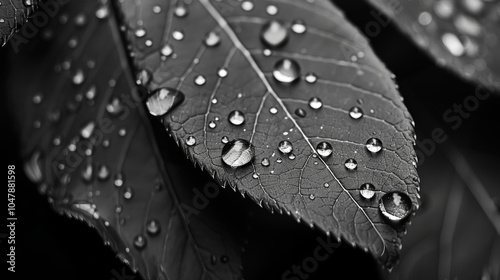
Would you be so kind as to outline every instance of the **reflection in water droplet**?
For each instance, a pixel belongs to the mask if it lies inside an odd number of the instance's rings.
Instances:
[[[127,187],[124,192],[123,195],[124,198],[128,200],[132,198],[133,194],[133,190],[129,187]]]
[[[43,178],[43,172],[42,174],[43,167],[42,165],[44,161],[42,155],[40,151],[34,151],[28,161],[24,164],[24,170],[27,177],[34,183],[38,183],[42,182]]]
[[[184,94],[181,92],[174,89],[168,88],[159,88],[152,93],[148,98],[146,102],[146,105],[148,109],[150,114],[154,116],[162,116],[168,113],[184,101]]]
[[[207,33],[204,38],[203,41],[206,47],[213,47],[217,46],[220,42],[221,41],[221,37],[219,33],[212,31],[208,33]]]
[[[147,244],[147,242],[146,238],[141,235],[137,235],[134,239],[134,246],[138,249],[140,250],[145,248]]]
[[[314,97],[309,100],[309,105],[311,108],[316,110],[322,108],[323,104],[321,100],[322,99],[316,98],[318,97]]]
[[[361,196],[366,199],[372,199],[375,195],[376,188],[371,184],[370,183],[366,183],[362,185],[361,185],[359,189],[360,193]]]
[[[153,236],[157,235],[160,231],[161,227],[159,221],[155,219],[152,219],[148,221],[146,229],[148,233],[149,234]]]
[[[192,146],[196,144],[196,140],[195,137],[191,136],[190,136],[186,138],[186,143],[188,146]]]
[[[366,143],[366,147],[369,152],[373,153],[377,153],[381,151],[383,147],[382,142],[377,138],[370,138]]]
[[[410,198],[406,194],[399,192],[391,192],[386,194],[379,200],[379,208],[382,214],[387,218],[392,221],[399,221],[403,219],[409,215],[411,211],[412,205]]]
[[[363,113],[362,109],[356,106],[350,109],[349,114],[351,118],[357,120],[363,117]]]
[[[295,81],[299,78],[301,70],[299,65],[296,61],[289,59],[285,58],[278,61],[277,61],[274,67],[273,74],[274,78],[278,81],[285,84],[289,84]]]
[[[235,110],[231,112],[230,112],[228,116],[228,119],[230,123],[237,126],[241,125],[245,122],[245,118],[244,114],[241,111]]]
[[[293,148],[293,146],[291,142],[287,140],[282,140],[284,141],[279,142],[278,147],[279,151],[283,153],[284,154],[288,154],[292,152]]]
[[[103,180],[105,180],[109,178],[110,172],[106,165],[100,165],[98,168],[97,175],[98,179]]]
[[[322,157],[326,157],[330,156],[333,152],[333,148],[331,144],[327,142],[321,142],[317,145],[316,149],[317,153]]]
[[[455,56],[461,56],[463,55],[465,51],[465,47],[457,36],[451,33],[444,33],[441,39],[443,43],[450,53]]]
[[[206,82],[206,81],[205,77],[201,75],[198,75],[196,76],[194,81],[196,85],[201,86],[203,86]]]
[[[224,145],[221,156],[224,163],[231,167],[239,167],[247,164],[253,159],[254,155],[254,149],[252,145],[246,140],[242,139],[238,139],[231,141]]]
[[[316,74],[311,72],[309,73],[307,73],[305,77],[306,82],[310,83],[311,84],[316,83],[316,82],[318,78]]]
[[[299,20],[294,20],[291,27],[292,31],[298,34],[302,34],[306,32],[307,28],[304,22],[305,21]]]
[[[263,158],[261,162],[261,165],[265,167],[268,167],[270,164],[270,160],[267,158]]]
[[[357,167],[357,161],[354,159],[350,158],[346,160],[344,164],[346,169],[351,170],[355,170]]]
[[[283,24],[279,21],[275,20],[271,20],[262,26],[260,37],[263,43],[269,47],[276,48],[282,46],[287,42],[288,38],[288,31]]]

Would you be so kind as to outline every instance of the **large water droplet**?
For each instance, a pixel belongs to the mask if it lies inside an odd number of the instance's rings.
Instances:
[[[184,101],[184,94],[181,92],[174,89],[168,88],[161,88],[154,91],[148,98],[146,104],[150,114],[154,116],[162,116],[168,113],[173,109]]]
[[[289,59],[285,58],[276,62],[275,67],[274,65],[273,75],[276,80],[282,83],[289,84],[295,81],[299,78],[301,70],[299,65],[296,61]]]
[[[146,229],[148,233],[149,234],[153,236],[157,235],[160,231],[161,227],[159,221],[155,219],[152,219],[148,221]]]
[[[322,108],[323,104],[321,99],[316,97],[314,97],[309,100],[309,105],[311,108],[316,110]]]
[[[44,161],[42,155],[40,151],[34,151],[28,161],[24,164],[24,170],[27,177],[34,183],[38,183],[42,182],[43,178],[43,172],[42,174],[43,167],[42,165]]]
[[[147,241],[145,237],[141,235],[137,235],[134,239],[134,246],[138,249],[140,250],[145,248],[147,244]]]
[[[327,157],[331,155],[333,152],[333,148],[331,144],[327,142],[321,142],[317,145],[316,149],[317,153],[321,156],[323,157]]]
[[[288,31],[283,24],[279,21],[275,20],[272,20],[267,23],[263,25],[261,30],[260,37],[263,43],[268,46],[274,48],[279,47],[283,45],[287,42],[288,38]]]
[[[284,140],[279,142],[278,147],[279,151],[283,153],[284,154],[288,154],[292,152],[293,148],[293,146],[291,142],[287,140]]]
[[[366,147],[369,152],[373,153],[377,153],[381,151],[383,147],[382,142],[377,138],[370,138],[366,143]]]
[[[412,205],[410,198],[406,194],[399,192],[391,192],[386,194],[379,200],[379,208],[382,214],[387,218],[392,221],[399,221],[403,219],[409,215],[411,211]]]
[[[370,183],[366,183],[362,185],[361,185],[359,189],[360,193],[361,196],[366,199],[372,199],[375,195],[376,188],[371,184]]]
[[[224,163],[231,167],[239,167],[247,164],[253,159],[254,155],[254,149],[252,145],[246,140],[242,139],[236,139],[225,144],[222,150],[222,159]]]
[[[220,44],[221,39],[220,34],[214,31],[210,31],[212,32],[207,33],[204,38],[203,40],[204,44],[208,47],[214,47]]]
[[[357,120],[363,117],[363,113],[362,109],[356,106],[350,109],[349,114],[351,118]]]
[[[244,114],[241,111],[235,110],[231,112],[230,112],[228,116],[228,119],[230,123],[237,126],[241,125],[245,122],[245,118]]]
[[[299,20],[295,20],[292,24],[291,28],[293,32],[297,33],[298,34],[302,34],[306,32],[307,28],[304,22],[305,21]]]
[[[357,161],[354,159],[350,158],[346,160],[344,164],[346,169],[351,170],[355,170],[357,167]]]
[[[186,143],[188,146],[192,146],[196,144],[196,140],[195,137],[191,136],[190,136],[186,138]]]

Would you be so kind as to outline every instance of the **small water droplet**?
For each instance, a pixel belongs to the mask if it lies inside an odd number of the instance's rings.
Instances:
[[[290,160],[294,160],[296,158],[295,154],[291,153],[290,153],[288,157]]]
[[[228,74],[228,73],[227,69],[223,68],[220,68],[217,73],[220,78],[225,78]]]
[[[149,234],[153,236],[157,235],[160,232],[161,228],[159,221],[155,219],[152,219],[148,221],[146,229],[148,233]]]
[[[263,55],[267,57],[271,56],[272,55],[272,51],[269,49],[264,49],[263,51]]]
[[[346,169],[351,170],[351,171],[356,169],[357,167],[357,161],[354,159],[350,158],[346,160],[344,164]]]
[[[83,70],[79,69],[75,72],[75,73],[72,78],[72,81],[74,85],[81,85],[85,80],[85,76]]]
[[[375,195],[376,188],[371,184],[369,183],[364,183],[366,184],[362,184],[359,189],[360,193],[361,196],[366,199],[372,199]]]
[[[134,246],[138,249],[140,250],[145,248],[147,244],[147,242],[146,238],[141,235],[137,235],[134,239]]]
[[[255,179],[258,179],[259,177],[260,176],[256,173],[253,173],[252,177]]]
[[[278,12],[278,8],[274,5],[270,5],[266,7],[266,13],[270,15],[276,15]]]
[[[208,125],[209,127],[209,128],[213,129],[216,128],[216,123],[214,121],[210,121]]]
[[[271,108],[270,109],[270,113],[274,115],[278,113],[278,109],[274,107],[273,107]]]
[[[299,78],[301,70],[299,65],[296,61],[289,59],[285,58],[278,61],[277,61],[274,67],[273,74],[274,78],[278,81],[285,84],[289,84],[295,81]]]
[[[243,3],[242,1],[241,8],[245,11],[251,11],[254,7],[253,3],[249,1],[244,1]]]
[[[354,107],[352,107],[349,111],[349,116],[353,119],[357,120],[363,117],[363,113],[362,109],[356,106]]]
[[[316,149],[317,153],[322,157],[326,157],[330,156],[333,152],[333,148],[331,144],[327,142],[321,142],[317,145]]]
[[[213,103],[211,104],[217,104],[218,102],[217,98],[213,98],[211,102]]]
[[[127,130],[123,128],[121,128],[120,130],[119,128],[118,135],[122,137],[123,137],[127,135]]]
[[[188,10],[186,6],[180,0],[175,8],[174,13],[177,17],[182,18],[186,17],[188,14]]]
[[[152,92],[146,101],[146,105],[150,114],[154,116],[163,116],[171,111],[184,101],[184,94],[181,92],[174,89],[168,88],[160,88]]]
[[[253,159],[254,155],[254,149],[252,145],[246,140],[242,139],[236,139],[225,144],[222,150],[222,159],[224,163],[231,167],[239,167],[247,164]]]
[[[261,162],[261,165],[265,167],[268,167],[270,164],[270,160],[267,158],[263,158]]]
[[[467,35],[475,36],[479,36],[482,31],[482,27],[480,23],[475,19],[471,17],[464,15],[458,15],[454,20],[454,24],[458,31],[459,31]]]
[[[24,164],[24,170],[27,177],[34,183],[38,183],[42,182],[43,178],[43,172],[42,174],[43,167],[42,165],[44,161],[42,155],[40,151],[34,151],[28,161]]]
[[[382,142],[377,138],[370,138],[366,143],[366,147],[369,152],[373,153],[377,153],[381,151],[383,147]]]
[[[134,33],[137,38],[141,38],[145,36],[147,32],[146,31],[143,27],[138,27],[140,28],[136,29],[135,33]]]
[[[281,164],[283,162],[282,158],[277,158],[276,161],[277,163]]]
[[[119,98],[115,97],[111,99],[111,100],[106,106],[106,110],[109,114],[113,116],[117,116],[124,112],[126,109],[126,108],[122,103]]]
[[[316,83],[316,82],[318,78],[316,74],[311,72],[309,73],[307,73],[305,77],[306,82],[310,83],[311,84]]]
[[[284,140],[279,142],[278,147],[279,151],[284,154],[288,154],[292,152],[293,148],[293,146],[291,142],[287,140]]]
[[[432,21],[432,15],[428,12],[423,12],[419,15],[418,20],[419,24],[425,26],[429,25]]]
[[[206,79],[205,77],[201,75],[198,75],[196,76],[194,81],[196,85],[201,86],[202,86],[206,83]]]
[[[162,9],[160,6],[156,5],[153,7],[153,11],[156,15],[157,14],[161,13]]]
[[[95,98],[97,94],[97,89],[95,85],[92,85],[85,93],[85,98],[90,101],[95,99]]]
[[[122,212],[122,207],[118,205],[118,206],[115,207],[115,213],[119,213],[118,214]]]
[[[98,166],[97,175],[98,179],[103,180],[105,180],[109,178],[110,172],[106,165],[100,165]]]
[[[191,136],[190,136],[186,138],[186,143],[188,146],[192,146],[196,144],[196,140],[195,137]]]
[[[221,40],[221,38],[220,34],[214,31],[210,31],[212,32],[207,33],[204,38],[203,41],[206,47],[214,47],[220,44]]]
[[[436,14],[440,17],[444,19],[446,19],[453,15],[455,9],[453,1],[443,0],[445,1],[436,1],[434,6],[434,10]]]
[[[227,263],[229,259],[228,258],[227,256],[221,256],[220,260],[221,260],[222,263]]]
[[[307,114],[305,110],[301,108],[297,108],[295,111],[295,114],[300,117],[302,118],[306,117]]]
[[[282,46],[287,42],[288,38],[288,31],[283,24],[279,21],[275,20],[271,20],[262,26],[260,37],[263,43],[269,47],[276,48]]]
[[[326,188],[330,188],[328,187],[330,186],[328,182],[326,182],[326,184],[325,182],[323,186]]]
[[[231,112],[230,112],[228,116],[228,119],[230,123],[237,126],[241,125],[245,122],[245,118],[244,114],[241,111],[235,110]]]
[[[229,142],[229,140],[227,136],[223,136],[221,140],[221,142],[225,144]]]
[[[124,183],[123,175],[121,173],[117,173],[114,178],[114,185],[117,187],[122,187]]]
[[[306,32],[307,28],[303,20],[296,20],[292,22],[292,26],[291,27],[292,31],[298,34],[302,34]]]
[[[172,32],[172,36],[175,40],[180,41],[184,39],[184,32],[182,31],[176,30]]]
[[[310,200],[314,200],[315,199],[315,195],[314,194],[310,194],[309,197]]]
[[[136,84],[138,85],[147,86],[151,80],[152,75],[151,74],[150,72],[144,69],[140,71],[139,71],[136,76]]]
[[[109,14],[109,10],[108,6],[102,5],[97,11],[96,9],[95,16],[99,19],[105,19],[107,18]]]
[[[92,163],[88,162],[83,166],[83,167],[81,175],[84,182],[88,183],[92,181],[93,175],[93,168]]]
[[[43,98],[44,97],[40,94],[35,94],[33,97],[32,102],[35,104],[40,104],[42,102]]]
[[[85,125],[80,132],[81,136],[86,139],[90,138],[94,130],[96,125],[95,122],[92,121]]]
[[[160,50],[162,56],[166,57],[170,57],[173,53],[173,49],[171,45],[170,44],[166,44],[162,47],[161,52]]]
[[[399,221],[403,219],[409,215],[411,211],[412,205],[410,198],[406,194],[399,192],[391,192],[386,194],[379,200],[379,208],[382,214],[387,218],[392,221]]]
[[[124,198],[128,200],[132,198],[133,194],[133,190],[129,187],[127,187],[124,192],[123,195]]]
[[[322,108],[323,105],[322,100],[316,97],[314,97],[309,100],[309,105],[311,108],[316,110]]]

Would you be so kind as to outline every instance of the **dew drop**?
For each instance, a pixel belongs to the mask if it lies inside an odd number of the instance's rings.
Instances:
[[[160,232],[161,228],[159,221],[155,219],[152,219],[148,221],[146,229],[149,235],[155,236],[156,235]]]
[[[432,21],[432,15],[428,12],[423,12],[419,15],[418,20],[419,24],[425,26],[429,25]]]
[[[295,154],[291,153],[290,153],[288,157],[290,160],[294,160],[296,158]]]
[[[97,178],[100,180],[107,180],[109,178],[110,172],[107,166],[105,165],[99,165],[98,167],[97,174]]]
[[[90,138],[95,128],[95,122],[92,121],[85,125],[80,132],[80,134],[83,138],[87,139]]]
[[[318,78],[316,74],[311,72],[309,73],[307,73],[305,77],[306,82],[310,83],[311,84],[316,83],[316,82]]]
[[[280,152],[286,155],[287,154],[291,153],[293,149],[293,146],[291,142],[287,140],[282,140],[284,141],[280,141],[278,145],[278,148]]]
[[[83,167],[81,175],[82,176],[82,180],[87,183],[91,182],[93,177],[93,167],[91,163],[89,162],[83,166]]]
[[[260,176],[256,173],[255,173],[251,176],[255,179],[258,179],[259,177]]]
[[[115,213],[119,213],[118,214],[122,212],[122,207],[120,206],[116,206],[115,209]]]
[[[246,140],[242,139],[236,139],[225,144],[222,150],[222,159],[224,163],[233,168],[242,166],[247,164],[253,159],[254,155],[254,149],[252,145]]]
[[[85,76],[82,70],[80,69],[78,69],[75,73],[72,78],[72,81],[74,85],[81,85],[85,80]]]
[[[141,28],[136,29],[135,33],[134,33],[137,38],[141,38],[145,36],[146,35],[146,31],[143,27],[139,27]]]
[[[111,100],[106,106],[106,110],[109,114],[113,116],[117,116],[124,112],[126,109],[118,97],[115,97],[111,99]]]
[[[301,70],[299,65],[296,61],[289,59],[286,58],[278,60],[274,66],[273,75],[276,80],[280,82],[285,84],[289,84],[295,81],[299,78]]]
[[[128,200],[132,198],[133,194],[133,190],[129,187],[127,187],[124,192],[123,195],[124,198]]]
[[[481,24],[473,18],[465,15],[460,15],[456,17],[455,16],[454,23],[455,27],[461,32],[465,34],[475,36],[479,36],[482,30]]]
[[[221,40],[220,34],[214,31],[210,31],[212,32],[207,33],[204,38],[203,41],[204,45],[208,47],[214,47],[220,44]]]
[[[297,108],[295,111],[295,114],[299,117],[303,118],[306,117],[307,114],[305,110],[301,108]]]
[[[277,7],[273,5],[270,5],[266,7],[266,13],[270,15],[276,15],[278,13],[278,9]]]
[[[213,103],[211,104],[217,104],[218,102],[217,98],[213,98],[211,102]]]
[[[327,157],[333,154],[333,148],[331,144],[327,142],[321,142],[317,145],[316,149],[317,153],[322,157]]]
[[[172,32],[172,36],[175,40],[180,41],[184,39],[184,32],[182,31],[176,30]]]
[[[173,49],[171,45],[170,44],[166,44],[162,47],[161,52],[160,50],[162,56],[166,57],[170,57],[173,53]]]
[[[235,110],[231,112],[230,112],[228,116],[228,119],[230,123],[237,126],[241,125],[245,122],[245,118],[244,114],[241,111]]]
[[[362,184],[359,189],[360,193],[361,196],[365,199],[372,199],[375,195],[376,188],[371,184],[369,183],[364,183],[366,184]]]
[[[114,185],[117,187],[122,187],[124,183],[123,175],[121,173],[117,173],[115,176],[114,181]]]
[[[311,108],[316,110],[322,108],[323,104],[321,99],[316,97],[314,97],[309,100],[309,105]]]
[[[109,15],[109,8],[106,6],[102,6],[95,12],[95,16],[99,19],[106,19]]]
[[[40,104],[42,102],[43,98],[44,97],[40,94],[35,94],[32,99],[32,102],[35,104]]]
[[[451,33],[444,33],[441,39],[443,43],[448,50],[451,54],[458,57],[463,55],[465,51],[465,47],[457,36]]]
[[[221,142],[225,144],[229,142],[229,140],[227,136],[223,136],[221,140]]]
[[[196,76],[194,81],[196,85],[201,86],[202,86],[206,83],[206,79],[205,77],[201,75],[198,75]]]
[[[362,109],[356,106],[354,107],[352,107],[349,111],[349,115],[352,119],[357,120],[363,117],[363,113]]]
[[[273,107],[271,108],[270,109],[270,113],[274,115],[278,113],[278,109],[274,107]]]
[[[261,165],[265,167],[268,167],[270,164],[270,160],[267,158],[263,158],[261,162]]]
[[[254,7],[253,3],[249,1],[246,1],[242,2],[241,6],[243,10],[249,12],[247,11],[251,11]]]
[[[264,49],[263,51],[263,55],[267,57],[271,56],[272,52],[272,51],[268,49]]]
[[[178,4],[175,8],[174,13],[177,17],[182,18],[186,17],[188,15],[188,11],[187,7],[183,4]],[[181,3],[183,2],[178,2]]]
[[[134,239],[134,246],[138,249],[140,250],[145,248],[147,244],[147,242],[146,238],[141,235],[137,235]]]
[[[38,183],[42,182],[43,178],[43,174],[42,172],[43,168],[42,164],[44,161],[42,155],[40,151],[34,151],[28,161],[24,164],[24,170],[27,177],[34,183]]]
[[[95,85],[92,85],[85,93],[85,98],[87,98],[89,100],[94,100],[97,94],[97,89]]]
[[[122,137],[123,137],[127,135],[127,130],[123,128],[121,128],[120,130],[119,128],[118,135]]]
[[[228,74],[228,73],[227,69],[223,68],[220,68],[217,73],[220,78],[225,78]]]
[[[305,21],[299,20],[294,20],[291,27],[292,31],[298,34],[302,34],[306,32],[307,28],[304,22]]]
[[[309,197],[310,200],[314,200],[315,199],[315,195],[314,194],[310,194]]]
[[[146,105],[150,114],[154,116],[163,116],[171,111],[184,101],[184,94],[177,90],[169,88],[161,88],[152,92],[152,94],[147,98]]]
[[[282,158],[277,158],[276,162],[280,164],[283,162]]]
[[[326,188],[330,188],[328,187],[330,186],[328,182],[326,182],[326,184],[325,182],[323,186]]]
[[[161,13],[162,9],[160,6],[157,5],[153,7],[153,11],[156,15],[157,14]]]
[[[357,161],[354,159],[350,158],[346,160],[344,164],[345,168],[352,171],[353,169],[354,171],[357,167]]]
[[[144,69],[140,71],[139,71],[136,76],[136,84],[138,85],[147,86],[151,80],[152,75],[151,74],[150,72]]]
[[[377,153],[381,151],[383,147],[382,142],[377,138],[370,138],[366,143],[366,147],[369,152],[373,153]]]
[[[190,136],[186,138],[186,143],[188,146],[192,146],[196,144],[196,140],[195,137],[191,136]]]
[[[209,127],[209,128],[213,129],[216,128],[216,123],[214,121],[210,121],[208,125]]]
[[[272,20],[267,23],[263,25],[261,30],[260,37],[263,43],[269,47],[276,48],[282,46],[287,42],[288,38],[288,31],[283,24],[279,21],[275,20]]]
[[[411,201],[409,197],[405,194],[400,192],[391,192],[386,194],[379,200],[379,208],[382,214],[387,218],[392,221],[399,221],[403,219],[409,215],[411,211]]]

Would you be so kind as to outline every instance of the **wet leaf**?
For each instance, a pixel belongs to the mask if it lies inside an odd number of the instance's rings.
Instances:
[[[105,241],[117,252],[118,256],[146,279],[238,279],[241,275],[240,267],[241,263],[240,248],[232,231],[231,222],[224,213],[214,212],[212,208],[197,207],[194,198],[212,197],[219,187],[214,183],[204,182],[197,176],[179,176],[193,169],[179,155],[174,144],[163,158],[156,140],[150,121],[131,75],[114,15],[109,5],[96,1],[74,1],[65,8],[64,13],[70,20],[86,17],[85,25],[77,26],[54,21],[46,28],[59,35],[52,40],[33,39],[20,54],[12,55],[8,91],[9,103],[21,143],[22,153],[26,161],[25,170],[28,177],[39,185],[40,192],[46,194],[56,210],[63,214],[83,220],[99,231]]]
[[[498,53],[500,34],[500,3],[496,1],[482,1],[468,0],[458,1],[446,0],[424,1],[406,1],[370,0],[370,2],[395,20],[398,26],[405,32],[420,46],[428,51],[439,64],[446,66],[463,77],[485,85],[500,88],[500,57]]]
[[[166,92],[181,92],[185,101],[177,107],[167,106],[162,121],[190,157],[222,182],[247,194],[259,204],[282,211],[369,251],[388,267],[394,265],[408,220],[407,215],[418,207],[418,176],[415,169],[411,118],[399,95],[388,71],[376,57],[363,37],[350,25],[333,5],[326,1],[218,1],[198,0],[189,4],[179,1],[161,3],[124,1],[118,5],[124,16],[126,37],[130,43],[130,52],[137,71],[137,82],[155,93],[162,89]],[[361,195],[359,188],[367,182],[375,187],[374,197]],[[158,95],[151,94],[152,104],[158,103]],[[155,116],[158,111],[156,106],[152,111]]]
[[[28,17],[32,16],[35,11],[37,7],[37,0],[0,0],[0,46],[3,46],[26,21]]]

